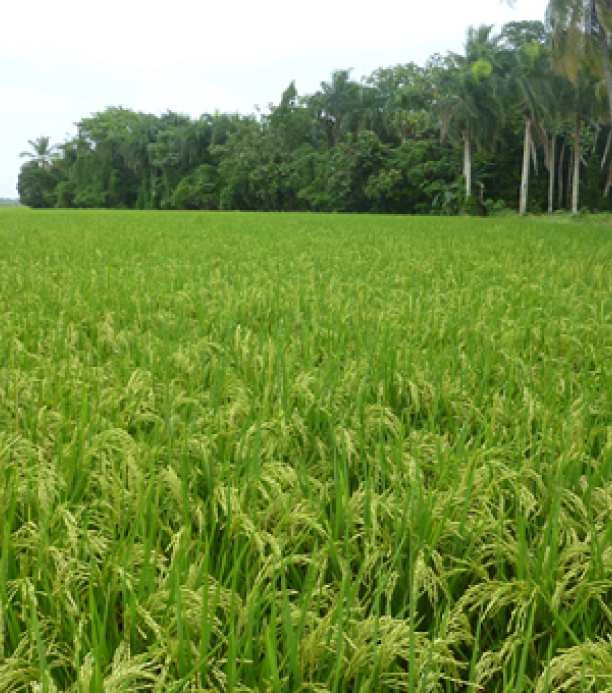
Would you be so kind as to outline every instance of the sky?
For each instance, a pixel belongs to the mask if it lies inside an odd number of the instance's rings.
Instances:
[[[76,121],[112,105],[158,114],[171,110],[195,116],[212,111],[252,113],[257,105],[264,111],[270,102],[278,103],[285,88],[295,79],[299,94],[314,93],[335,69],[353,68],[352,77],[357,80],[378,68],[413,61],[422,65],[433,52],[461,51],[469,25],[494,24],[498,29],[507,21],[543,19],[547,0],[517,0],[512,8],[496,0],[379,0],[375,3],[344,0],[310,0],[305,3],[292,3],[285,0],[236,0],[213,3],[209,0],[107,0],[97,3],[74,0],[14,0],[2,7],[2,36],[0,40],[0,197],[17,198],[16,184],[21,163],[19,153],[28,147],[27,141],[46,134],[57,144],[76,133]]]

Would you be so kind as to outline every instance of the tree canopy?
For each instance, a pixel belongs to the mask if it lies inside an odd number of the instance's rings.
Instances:
[[[481,213],[506,207],[535,212],[586,206],[600,210],[612,209],[608,194],[612,183],[609,158],[612,135],[608,82],[609,69],[607,0],[551,0],[547,22],[514,21],[497,32],[490,26],[470,27],[462,53],[434,54],[422,67],[412,62],[381,68],[358,80],[349,69],[335,71],[314,94],[300,94],[293,81],[266,113],[244,115],[216,112],[195,118],[171,111],[158,116],[115,107],[82,118],[74,137],[54,147],[46,136],[30,141],[18,185],[21,202],[34,207],[91,207],[153,209],[226,209],[283,211],[292,210],[434,214]]]

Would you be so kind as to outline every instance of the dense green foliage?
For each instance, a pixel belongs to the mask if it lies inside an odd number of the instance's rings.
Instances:
[[[528,220],[229,213],[34,212],[5,210],[0,215],[0,672],[1,691],[319,691],[608,691],[612,669],[612,319],[612,232],[603,224]]]
[[[379,69],[357,83],[348,71],[337,71],[315,94],[300,96],[293,82],[284,92],[279,103],[257,117],[215,113],[195,119],[171,111],[159,117],[115,107],[80,120],[77,135],[54,151],[46,137],[33,140],[17,186],[23,203],[33,207],[327,211],[454,214],[462,209],[483,214],[493,209],[518,207],[525,125],[529,123],[534,170],[525,201],[526,210],[537,212],[570,207],[577,118],[580,125],[580,206],[603,210],[610,209],[607,140],[610,128],[601,89],[591,63],[576,68],[582,77],[574,84],[554,72],[549,38],[541,22],[508,23],[497,36],[488,26],[469,30],[464,55],[435,55],[422,67],[412,63]],[[554,200],[547,200],[550,174]],[[470,159],[469,170],[462,161],[467,153]]]

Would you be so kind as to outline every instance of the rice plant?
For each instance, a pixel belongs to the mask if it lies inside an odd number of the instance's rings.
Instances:
[[[195,213],[41,212],[3,210],[0,217],[0,688],[4,692],[236,691],[305,692],[377,691],[612,691],[612,233],[607,226],[508,220]]]

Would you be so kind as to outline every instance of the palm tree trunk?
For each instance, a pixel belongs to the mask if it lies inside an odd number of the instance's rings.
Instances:
[[[573,176],[572,199],[572,213],[578,213],[579,197],[580,163],[581,163],[580,137],[581,123],[580,114],[576,112],[576,124],[574,150],[574,167]]]
[[[464,141],[464,153],[463,174],[465,178],[466,192],[466,200],[471,197],[472,183],[472,179],[471,138],[469,130],[465,130],[463,135]]]
[[[570,210],[572,205],[572,185],[574,168],[573,163],[574,160],[573,155],[573,150],[569,154],[569,158],[567,170],[567,181],[565,195],[565,208]]]
[[[608,36],[606,31],[602,28],[600,31],[600,41],[602,54],[603,70],[604,78],[606,86],[611,121],[612,123],[612,69],[610,65],[608,42]]]
[[[548,206],[548,213],[553,213],[554,209],[554,195],[555,173],[555,166],[556,144],[557,135],[554,132],[551,138],[550,158],[549,177]]]
[[[608,156],[612,142],[612,127],[611,127],[607,138],[605,147],[604,152],[601,159],[601,170],[603,170],[607,161]]]
[[[604,191],[604,197],[608,197],[609,195],[610,188],[612,185],[612,162],[611,164],[608,173],[606,184]]]
[[[568,138],[564,137],[563,144],[560,155],[558,169],[558,207],[563,209],[563,164],[566,146]]]
[[[521,216],[524,216],[527,210],[527,205],[529,181],[529,172],[531,141],[531,127],[532,123],[530,118],[526,118],[525,125],[524,144],[522,170],[521,184],[520,187],[520,203],[519,212]]]

